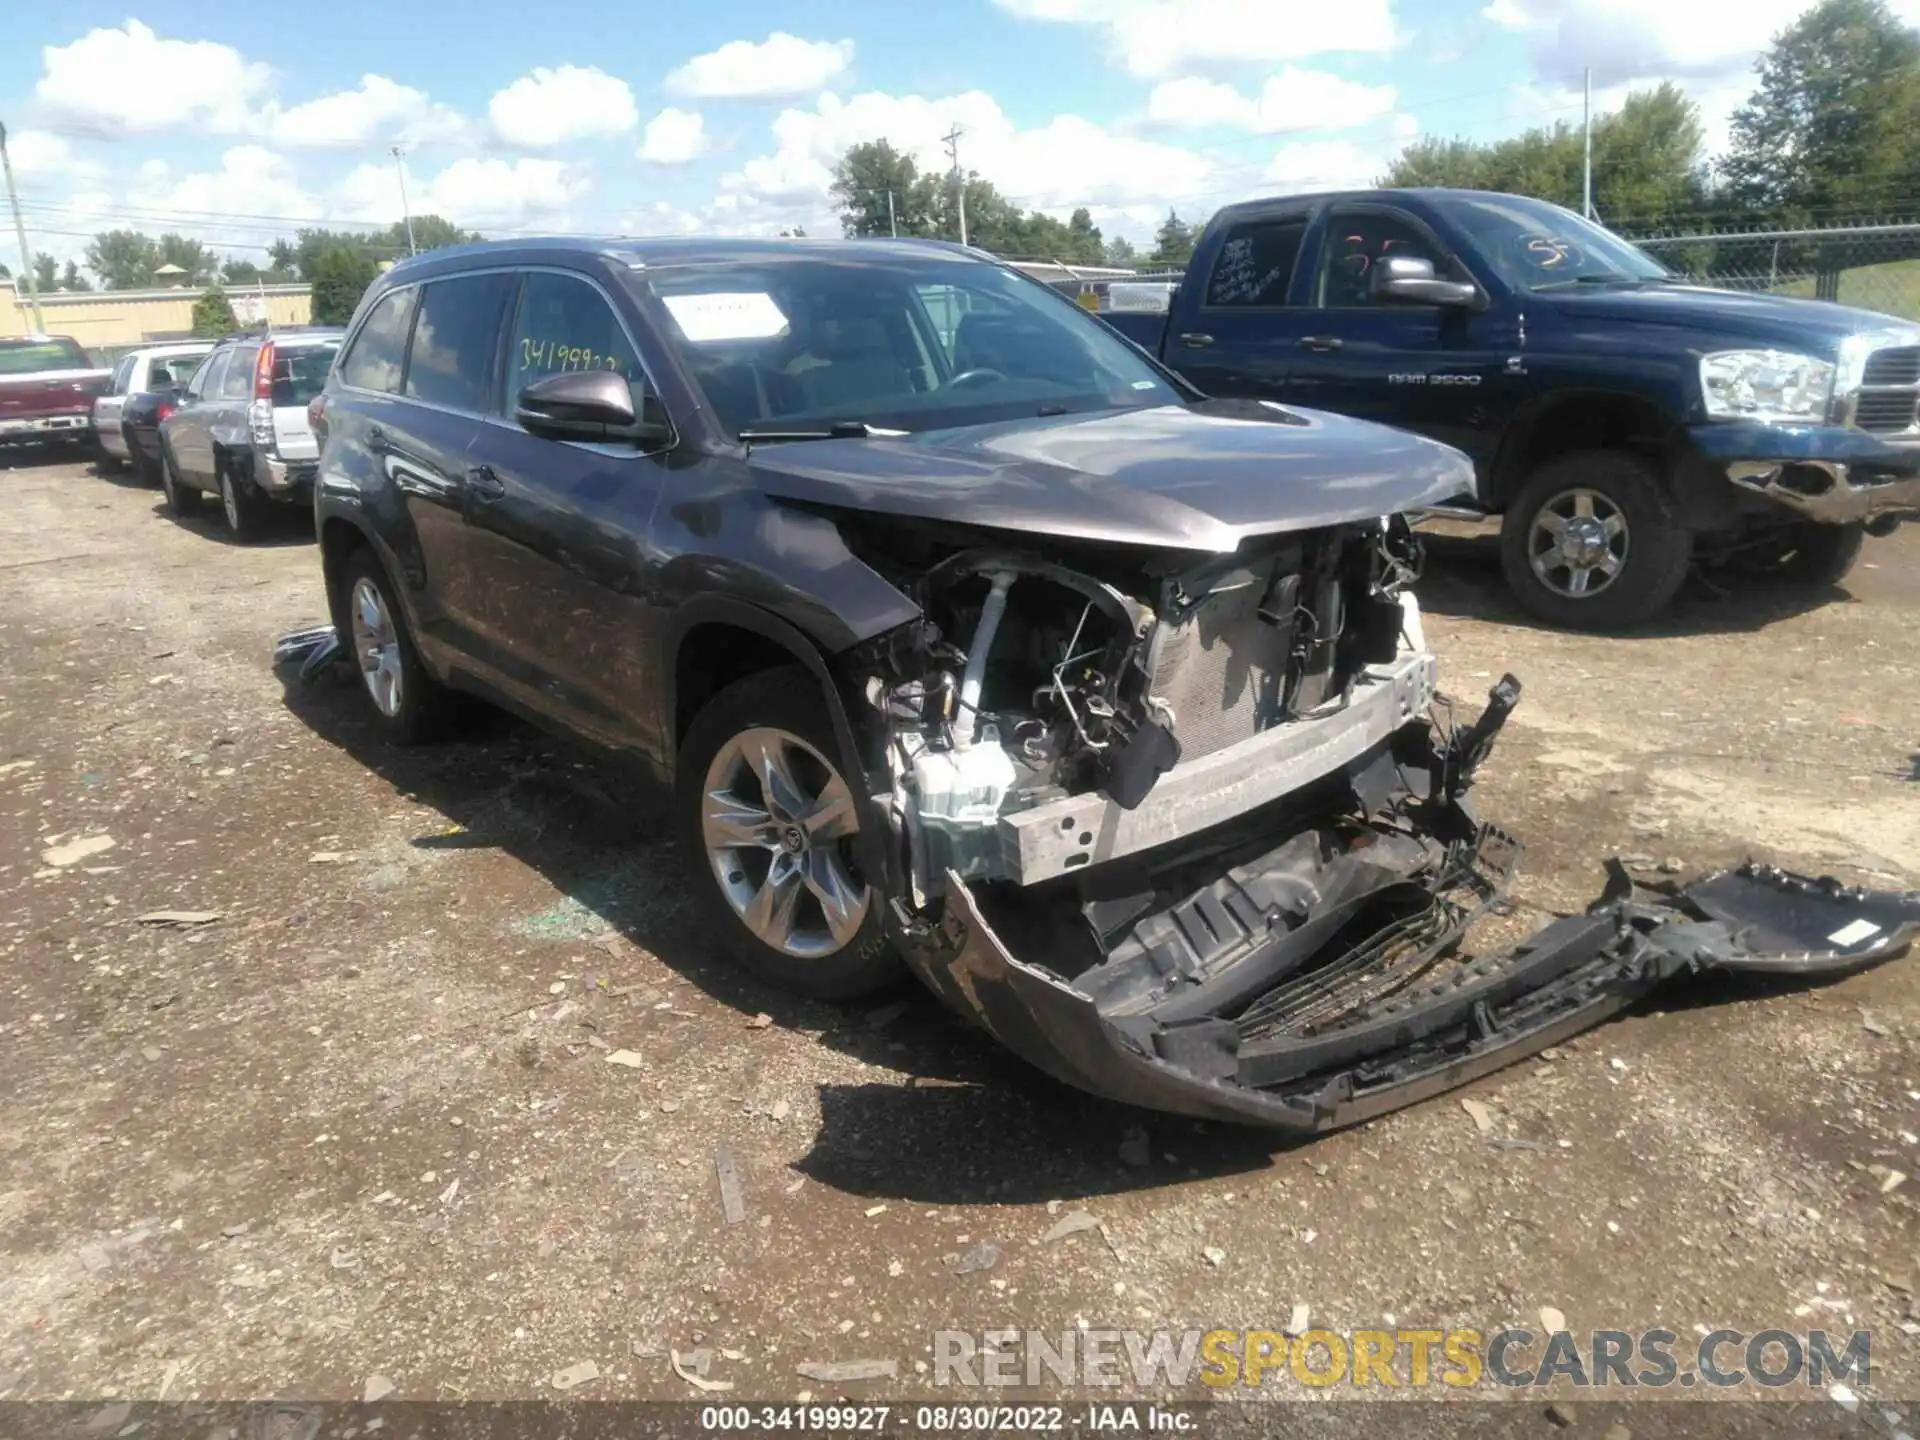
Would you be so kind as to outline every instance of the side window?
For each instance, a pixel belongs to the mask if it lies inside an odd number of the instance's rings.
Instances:
[[[230,352],[222,350],[213,353],[195,374],[189,384],[187,394],[189,399],[202,399],[217,393]]]
[[[631,385],[643,386],[643,372],[613,309],[601,293],[584,280],[551,272],[528,272],[525,279],[507,358],[506,412],[511,415],[523,387],[546,376],[567,371],[612,370],[626,377]]]
[[[493,273],[432,281],[426,285],[418,309],[403,393],[427,402],[471,411],[487,411],[493,395],[494,362],[505,314],[519,276],[506,273]]]
[[[254,374],[258,359],[259,351],[257,345],[233,350],[230,355],[219,393],[222,398],[231,399],[248,398],[252,392]]]
[[[1206,307],[1278,307],[1286,304],[1295,265],[1307,227],[1307,219],[1303,216],[1246,223],[1232,227],[1226,234],[1207,286],[1204,302]]]
[[[1444,270],[1448,257],[1438,252],[1425,233],[1404,216],[1382,211],[1336,213],[1328,220],[1316,292],[1317,302],[1321,308],[1369,307],[1375,304],[1369,288],[1373,266],[1388,255],[1409,255],[1430,260],[1438,270]]]
[[[340,376],[344,384],[368,390],[397,392],[400,387],[417,291],[411,287],[390,291],[379,299],[368,314],[340,366]]]
[[[108,393],[114,396],[126,395],[130,390],[132,375],[137,363],[137,356],[129,355],[122,358],[115,368]]]

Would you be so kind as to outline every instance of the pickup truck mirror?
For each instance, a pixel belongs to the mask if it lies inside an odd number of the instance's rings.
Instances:
[[[649,396],[636,416],[631,386],[625,377],[610,369],[556,373],[530,383],[519,393],[514,420],[531,434],[554,440],[630,441],[649,447],[671,442],[673,432],[658,404]]]
[[[1402,256],[1383,256],[1373,267],[1369,288],[1374,299],[1453,307],[1469,306],[1479,302],[1479,289],[1471,283],[1438,278],[1431,261],[1422,257]]]

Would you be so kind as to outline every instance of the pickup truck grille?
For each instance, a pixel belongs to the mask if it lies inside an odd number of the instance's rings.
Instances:
[[[1900,434],[1915,430],[1917,409],[1920,405],[1920,346],[1885,347],[1872,353],[1866,361],[1861,388],[1856,398],[1853,421],[1857,428],[1877,434]]]

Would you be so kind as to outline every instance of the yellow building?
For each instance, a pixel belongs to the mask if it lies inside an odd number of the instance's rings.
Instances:
[[[203,291],[184,287],[139,290],[43,293],[39,298],[40,323],[36,323],[30,299],[14,279],[0,279],[0,336],[41,332],[73,338],[98,359],[144,343],[191,337],[193,307]],[[311,291],[306,283],[231,288],[227,293],[242,326],[269,320],[275,325],[307,324],[311,313]]]

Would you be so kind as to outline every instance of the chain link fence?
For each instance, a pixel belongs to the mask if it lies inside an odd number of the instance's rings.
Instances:
[[[1804,229],[1752,230],[1710,233],[1627,234],[1627,238],[1672,270],[1717,288],[1821,299],[1920,321],[1920,222],[1891,222]]]

